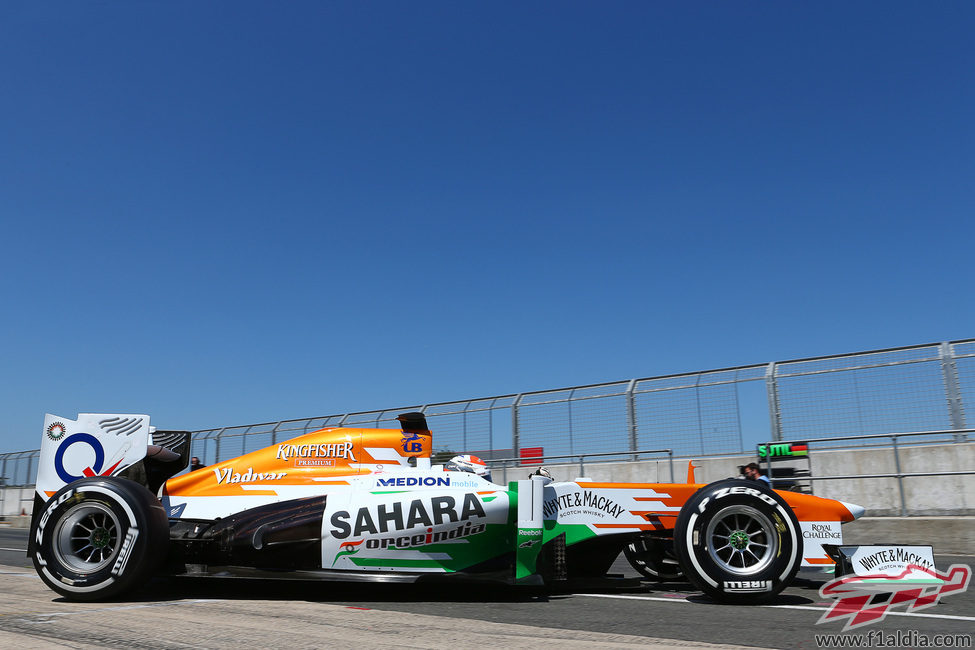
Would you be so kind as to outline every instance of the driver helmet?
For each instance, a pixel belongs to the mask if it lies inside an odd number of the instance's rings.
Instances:
[[[554,481],[554,478],[550,472],[544,466],[540,466],[534,471],[529,474],[529,479],[536,477],[536,476],[549,479]]]
[[[445,465],[446,471],[459,471],[473,473],[491,482],[491,475],[485,462],[477,456],[469,455],[457,455],[450,459]]]

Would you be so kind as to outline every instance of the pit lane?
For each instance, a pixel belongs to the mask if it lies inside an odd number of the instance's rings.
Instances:
[[[669,647],[705,647],[709,644],[786,648],[815,648],[814,635],[841,632],[841,623],[815,624],[826,607],[817,594],[823,577],[805,573],[770,606],[742,607],[715,604],[685,583],[664,584],[642,583],[638,589],[578,589],[563,593],[527,592],[519,589],[470,585],[430,585],[303,583],[244,580],[185,579],[158,580],[121,601],[84,604],[66,602],[41,584],[20,549],[26,548],[26,530],[0,529],[0,549],[0,570],[0,643],[7,647],[110,647],[181,648],[188,645],[218,648],[289,646],[294,648],[331,646],[348,647],[443,647],[448,644],[525,647],[552,640],[568,648],[648,646]],[[866,629],[915,630],[925,635],[975,633],[975,596],[971,591],[947,598],[941,605],[910,615],[894,615]],[[937,557],[939,569],[954,563],[975,564],[975,557]],[[637,575],[621,557],[612,570],[627,577]]]

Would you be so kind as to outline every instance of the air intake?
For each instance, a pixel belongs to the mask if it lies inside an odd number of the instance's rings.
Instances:
[[[396,419],[401,423],[402,430],[406,432],[428,432],[429,430],[424,413],[416,412],[411,412],[398,415]]]

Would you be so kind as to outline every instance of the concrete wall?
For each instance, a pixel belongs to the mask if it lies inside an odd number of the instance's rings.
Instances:
[[[23,514],[31,514],[33,506],[34,490],[33,486],[25,488],[8,488],[0,489],[0,516],[7,518]]]
[[[914,517],[865,517],[842,526],[844,544],[864,545],[887,544],[892,542],[911,545],[932,545],[936,554],[955,555],[975,555],[975,517],[963,516],[941,516],[935,517],[918,516]]]
[[[975,475],[955,476],[908,477],[903,479],[904,500],[908,515],[975,515]],[[895,516],[900,514],[900,495],[896,479],[860,479],[836,481],[816,481],[815,494],[857,503],[866,507],[868,516]],[[812,470],[814,476],[896,473],[894,456],[890,448],[877,450],[817,452],[812,453]],[[901,473],[937,471],[975,471],[975,443],[899,448]]]
[[[975,515],[975,475],[903,478],[904,498],[908,515]],[[897,516],[901,514],[901,499],[896,478],[815,481],[813,487],[814,494],[859,504],[866,508],[868,516]],[[896,473],[894,456],[891,448],[833,451],[812,451],[811,466],[813,476],[839,476]],[[901,472],[948,471],[975,471],[975,442],[899,448]],[[670,465],[666,459],[634,462],[590,463],[585,464],[585,476],[594,480],[621,482],[670,482]],[[697,483],[706,483],[738,475],[738,467],[756,460],[755,456],[736,455],[732,456],[694,459]],[[571,480],[580,476],[579,463],[568,465],[545,465],[558,480]],[[506,481],[525,477],[532,468],[522,467],[494,472],[494,478]],[[674,482],[686,482],[688,458],[674,459]]]

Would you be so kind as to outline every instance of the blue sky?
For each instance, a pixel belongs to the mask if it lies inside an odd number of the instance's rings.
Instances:
[[[971,299],[975,161],[973,3],[497,3],[7,2],[0,9],[0,375],[0,452],[36,448],[45,411],[70,416],[80,411],[145,412],[161,427],[195,429],[484,396],[975,336],[975,303]]]

